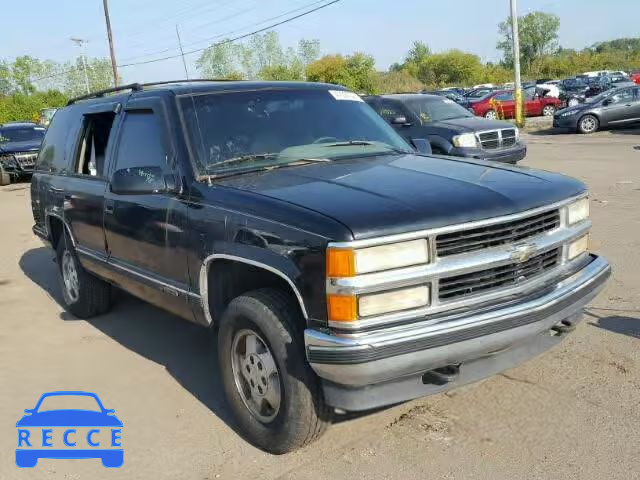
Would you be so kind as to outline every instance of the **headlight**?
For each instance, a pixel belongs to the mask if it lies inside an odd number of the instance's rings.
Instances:
[[[455,147],[463,147],[472,148],[477,146],[477,140],[474,133],[465,133],[460,135],[454,136],[452,140]]]
[[[573,225],[577,223],[587,219],[589,216],[589,202],[588,198],[583,198],[567,206],[567,221],[569,225]]]
[[[567,255],[568,260],[572,260],[588,250],[589,243],[589,239],[588,235],[585,235],[579,239],[574,241],[570,244],[568,248]]]
[[[518,128],[516,128],[518,127],[514,128],[516,141],[518,141],[520,138],[520,132]]]
[[[387,270],[409,266],[428,263],[429,259],[428,242],[423,239],[359,249],[351,249],[329,248],[327,252],[327,277],[349,277],[358,274],[368,273]]]
[[[430,288],[425,285],[415,287],[407,288],[381,293],[364,295],[358,298],[358,313],[360,317],[365,317],[393,312],[423,307],[429,305]]]
[[[571,110],[573,111],[564,112],[559,115],[562,117],[566,117],[575,115],[579,113],[579,111],[577,110]]]

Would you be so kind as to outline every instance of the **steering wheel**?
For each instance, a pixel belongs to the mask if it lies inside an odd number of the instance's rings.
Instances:
[[[330,143],[337,142],[341,141],[338,138],[329,136],[325,136],[319,138],[314,141],[313,140],[313,144]]]

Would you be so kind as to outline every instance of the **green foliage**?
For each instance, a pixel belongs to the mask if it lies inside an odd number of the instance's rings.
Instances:
[[[399,70],[401,71],[380,72],[376,74],[375,91],[382,94],[393,93],[397,93],[418,92],[424,89],[424,85],[417,79],[411,75],[405,70]]]
[[[525,71],[529,71],[534,62],[545,56],[554,53],[557,49],[558,32],[560,25],[559,16],[539,11],[535,11],[518,18],[521,63]],[[513,66],[512,35],[510,17],[498,25],[500,39],[497,44],[497,48],[503,51],[505,65],[509,67]]]
[[[12,121],[37,121],[41,109],[49,107],[59,107],[65,105],[67,101],[67,97],[59,91],[52,90],[44,92],[35,92],[30,94],[18,93],[7,96],[0,96],[0,123]]]
[[[305,67],[319,56],[319,41],[300,39],[297,49],[289,48],[285,50],[281,45],[277,33],[271,31],[261,35],[255,35],[246,43],[223,43],[210,46],[202,53],[196,62],[197,68],[204,78],[225,78],[279,80],[304,80]]]
[[[374,66],[375,62],[373,57],[359,52],[349,56],[335,55],[327,55],[308,65],[306,69],[306,76],[308,81],[322,82],[343,85],[357,92],[364,93],[375,93],[376,83],[376,72]]]

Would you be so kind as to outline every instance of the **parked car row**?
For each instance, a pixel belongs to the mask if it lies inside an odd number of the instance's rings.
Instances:
[[[0,125],[0,170],[9,176],[10,180],[13,181],[30,178],[33,172],[35,166],[38,153],[45,134],[45,128],[37,124],[25,122],[12,122]]]

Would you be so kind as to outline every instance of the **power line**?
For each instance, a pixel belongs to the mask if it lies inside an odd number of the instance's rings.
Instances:
[[[245,26],[241,28],[235,29],[227,32],[203,39],[187,43],[183,45],[187,47],[203,43],[245,30],[247,28],[254,27],[283,17],[318,4],[325,2],[327,0],[316,0],[302,6],[262,20]],[[129,60],[138,59],[171,51],[176,50],[175,46],[156,51],[145,53],[131,57],[124,60]],[[201,26],[196,28],[201,28],[205,26],[209,26],[217,24],[234,17],[238,16],[251,10],[251,8],[235,14]]]
[[[202,51],[203,51],[210,47],[223,45],[255,35],[305,16],[342,1],[340,0],[334,0],[315,8],[294,16],[259,29],[254,31],[215,43],[205,47],[190,50],[184,52],[184,55],[188,55]],[[124,68],[132,66],[154,63],[180,57],[182,54],[177,54],[139,62],[135,62],[119,65],[120,68]]]

